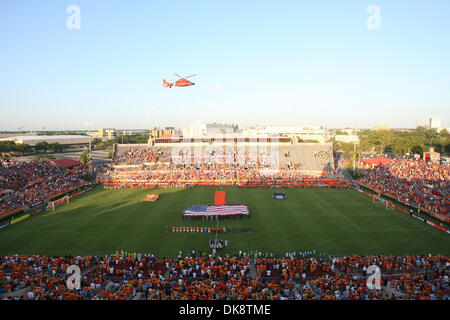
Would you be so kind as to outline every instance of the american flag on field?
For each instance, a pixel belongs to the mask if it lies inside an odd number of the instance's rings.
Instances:
[[[191,205],[193,206],[189,206],[184,212],[184,215],[202,215],[206,212],[207,208],[207,206],[197,205]]]
[[[233,205],[211,206],[201,206],[195,205],[197,206],[191,206],[187,208],[184,212],[184,216],[221,216],[242,215],[249,215],[248,207],[244,205]]]

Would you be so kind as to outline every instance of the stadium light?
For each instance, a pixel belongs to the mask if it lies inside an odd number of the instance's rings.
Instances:
[[[355,175],[356,171],[356,155],[357,157],[356,152],[356,141],[354,138],[354,152],[353,167],[353,172]],[[354,137],[356,134],[356,128],[354,128]]]
[[[88,154],[89,160],[90,171],[92,174],[93,169],[92,164],[92,156],[91,139],[91,134],[90,136],[91,130],[91,121],[93,122],[92,120],[88,120],[87,124],[88,126],[88,131],[89,149],[89,156]]]

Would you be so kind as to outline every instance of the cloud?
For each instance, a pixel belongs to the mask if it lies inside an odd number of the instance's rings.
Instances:
[[[221,90],[221,87],[220,86],[216,86],[210,90],[214,91],[212,92],[217,92]]]

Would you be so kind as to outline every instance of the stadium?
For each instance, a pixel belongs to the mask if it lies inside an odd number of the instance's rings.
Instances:
[[[69,309],[77,317],[88,315],[81,308],[97,303],[100,318],[129,306],[132,316],[141,305],[144,314],[169,318],[247,316],[303,316],[309,306],[313,314],[361,314],[384,312],[378,305],[407,301],[434,301],[432,308],[450,301],[450,41],[450,1],[303,1],[295,0],[273,1],[144,1],[26,1],[4,0],[0,2],[0,25],[3,32],[0,69],[0,301],[24,318],[24,312],[65,317]],[[430,311],[430,304],[410,303],[399,308],[402,317],[418,308]],[[357,306],[365,305],[362,313],[355,311]],[[335,308],[346,305],[342,313]]]
[[[166,138],[150,139],[147,144],[118,144],[114,146],[113,164],[99,169],[94,182],[80,179],[86,168],[65,169],[54,163],[6,161],[2,163],[1,198],[2,221],[0,233],[2,296],[30,299],[176,300],[183,299],[339,300],[356,299],[446,299],[449,295],[448,278],[449,264],[448,195],[449,167],[420,160],[395,159],[371,170],[361,179],[353,179],[340,168],[330,143],[300,143],[291,138]],[[79,291],[70,291],[65,285],[68,265],[78,265],[83,276]],[[368,289],[366,273],[370,265],[378,266],[382,276],[380,287]],[[35,282],[42,276],[46,277],[46,286]],[[434,193],[425,190],[431,182],[435,185]]]

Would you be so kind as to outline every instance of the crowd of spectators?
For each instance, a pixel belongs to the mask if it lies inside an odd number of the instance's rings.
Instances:
[[[321,166],[326,166],[331,164],[329,163],[333,163],[333,153],[329,151],[319,150],[321,151],[316,151],[313,153],[313,157],[318,160]]]
[[[311,252],[289,252],[283,255],[275,255],[256,251],[215,257],[211,255],[194,253],[176,258],[165,258],[159,259],[149,254],[126,253],[122,252],[111,255],[82,257],[78,256],[54,257],[35,255],[0,255],[0,298],[7,300],[125,300],[136,299],[159,300],[224,300],[352,300],[411,299],[448,300],[450,296],[449,276],[450,272],[450,258],[442,255],[378,256],[351,256],[339,257],[323,255],[316,255]],[[66,272],[69,265],[78,265],[81,271],[81,285],[79,289],[69,290],[66,281],[68,276]],[[381,271],[381,289],[371,289],[367,288],[367,268],[371,265],[377,265]]]
[[[71,171],[45,161],[41,162],[28,162],[2,161],[0,164],[0,216],[4,216],[12,212],[29,207],[40,201],[44,201],[59,194],[81,186],[86,183],[78,177],[82,172],[78,170]]]
[[[162,187],[188,187],[196,185],[226,185],[278,187],[295,186],[326,186],[332,184],[332,186],[343,186],[342,174],[331,166],[325,173],[321,171],[314,175],[310,172],[304,171],[302,160],[282,165],[277,161],[276,156],[264,148],[247,149],[243,148],[244,153],[240,153],[235,150],[225,150],[226,148],[201,147],[196,153],[190,148],[159,148],[143,146],[131,146],[116,153],[115,164],[134,165],[133,167],[116,167],[99,176],[97,182],[105,184],[109,188],[136,188],[157,186]],[[313,154],[320,161],[334,162],[332,152],[321,151]],[[330,176],[336,177],[339,179],[330,179]]]
[[[139,147],[133,146],[135,147],[129,147],[123,150],[114,160],[116,164],[129,165],[135,165],[145,163],[149,163],[164,162],[169,161],[170,155],[168,151],[161,148],[156,148],[140,146]]]
[[[425,208],[425,209],[435,213],[448,215],[450,207],[449,197],[445,195],[449,191],[450,185],[450,166],[447,164],[442,164],[410,159],[395,159],[387,164],[368,171],[366,175],[357,182],[359,182],[372,188],[378,190],[382,193],[390,195],[408,205]]]
[[[97,182],[116,188],[155,186],[188,187],[195,185],[220,185],[259,186],[326,186],[324,185],[340,186],[344,185],[343,179],[334,179],[324,176],[314,176],[306,175],[300,170],[272,170],[243,167],[232,165],[219,165],[221,166],[202,164],[204,165],[172,165],[168,166],[154,165],[142,167],[138,169],[120,169],[108,170],[106,174],[99,178]]]
[[[165,147],[159,148],[147,146],[132,146],[124,149],[117,153],[114,160],[115,164],[122,165],[160,164],[180,165],[187,164],[204,164],[209,165],[224,164],[224,163],[237,166],[268,167],[272,166],[276,164],[276,156],[264,148],[252,150],[243,150],[243,152],[239,152],[230,148],[225,148],[203,147],[196,149],[176,147],[172,148]]]

